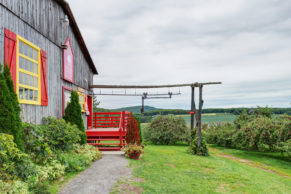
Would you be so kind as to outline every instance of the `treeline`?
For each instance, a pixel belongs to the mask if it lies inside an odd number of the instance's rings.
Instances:
[[[211,108],[209,109],[204,109],[203,108],[202,113],[226,113],[230,114],[239,115],[245,110],[246,110],[248,114],[252,114],[256,108],[226,108],[228,109],[222,108]],[[137,114],[135,115],[149,116],[162,115],[166,115],[170,114],[177,115],[188,114],[189,110],[177,109],[163,109],[159,110],[155,110],[146,112],[142,114]],[[291,115],[291,108],[270,108],[272,114],[286,114]]]

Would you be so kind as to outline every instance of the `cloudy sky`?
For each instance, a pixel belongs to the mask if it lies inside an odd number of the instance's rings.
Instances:
[[[204,107],[254,107],[258,105],[274,107],[291,107],[291,0],[206,0],[202,1],[194,0],[98,0],[85,0],[68,0],[99,73],[94,80],[96,84],[166,84],[221,81],[222,85],[204,87]],[[180,88],[182,95],[176,96],[172,99],[156,100],[147,100],[146,105],[162,108],[181,108],[190,109],[190,88]],[[141,104],[141,97],[123,97],[97,96],[101,103],[100,107],[114,108],[137,105]],[[179,88],[170,90],[166,88],[161,90],[127,90],[126,93],[140,93],[144,92],[153,93],[178,92]],[[101,90],[102,93],[112,93],[112,90]],[[114,93],[123,92],[114,90]]]

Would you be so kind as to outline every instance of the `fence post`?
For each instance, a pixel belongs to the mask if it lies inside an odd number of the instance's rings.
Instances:
[[[123,130],[124,126],[124,111],[121,112],[120,122],[120,126],[119,131],[120,129],[120,147],[122,147],[123,141],[123,132],[124,128]]]

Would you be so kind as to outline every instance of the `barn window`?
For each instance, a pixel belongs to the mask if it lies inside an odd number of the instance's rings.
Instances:
[[[85,105],[86,101],[86,97],[85,94],[79,93],[78,92],[79,98],[79,102],[81,106],[81,110],[82,112],[86,112]]]
[[[19,103],[41,105],[41,87],[40,70],[41,72],[40,65],[41,61],[40,52],[42,50],[30,42],[23,38],[17,35],[17,64],[16,75],[17,79],[16,83],[16,90],[18,94]]]

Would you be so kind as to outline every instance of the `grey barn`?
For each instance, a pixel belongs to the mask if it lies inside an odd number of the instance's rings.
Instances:
[[[70,91],[74,90],[78,92],[85,126],[90,128],[92,121],[92,92],[89,87],[93,82],[93,76],[98,73],[81,34],[68,3],[64,0],[0,0],[0,64],[6,63],[9,66],[22,111],[21,114],[22,121],[40,124],[43,117],[52,116],[58,118],[63,116],[65,108],[70,96]]]

